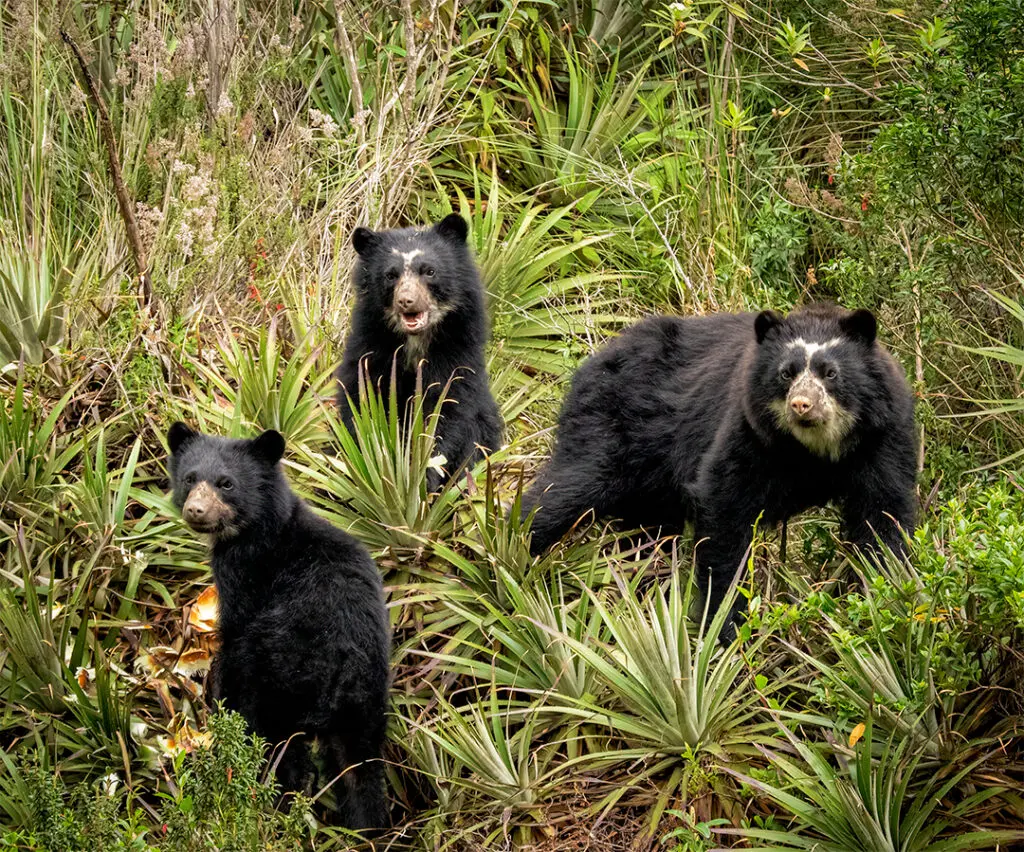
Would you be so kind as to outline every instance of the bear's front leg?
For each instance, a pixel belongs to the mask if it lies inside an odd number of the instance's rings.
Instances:
[[[884,445],[881,453],[852,477],[854,486],[843,500],[843,533],[848,542],[868,554],[878,554],[880,543],[901,558],[906,555],[905,535],[912,535],[918,502],[914,490],[916,475],[915,457],[912,444],[900,448]]]
[[[309,796],[314,790],[315,768],[311,758],[309,738],[301,732],[289,737],[283,737],[280,742],[271,741],[275,748],[271,756],[280,754],[276,770],[276,775],[282,794],[291,793],[301,793]]]
[[[696,557],[699,584],[703,597],[701,613],[707,612],[706,618],[708,625],[714,619],[728,593],[751,544],[753,523],[757,520],[755,515],[746,520],[715,521],[712,517],[699,517],[695,525]],[[735,638],[736,628],[743,611],[742,600],[738,595],[731,608],[719,638],[723,645],[728,645]]]
[[[696,562],[709,624],[718,611],[726,597],[751,544],[754,525],[769,503],[769,485],[771,477],[759,457],[760,448],[751,442],[745,430],[723,429],[718,435],[714,446],[705,459],[696,481],[687,491],[694,507],[694,528],[696,544]],[[735,627],[743,609],[741,600],[736,598],[720,635],[720,641],[727,646],[735,637]]]

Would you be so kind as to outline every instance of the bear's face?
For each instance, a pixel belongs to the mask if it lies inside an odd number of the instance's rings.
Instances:
[[[776,428],[791,435],[814,454],[835,461],[844,454],[848,438],[855,428],[865,401],[871,398],[873,385],[869,371],[877,328],[874,316],[867,310],[847,311],[835,306],[815,306],[783,317],[772,311],[761,312],[755,320],[755,334],[758,343],[750,392],[755,399],[755,408],[768,413]]]
[[[275,500],[280,494],[278,463],[284,452],[284,439],[277,431],[268,430],[254,440],[235,440],[205,435],[177,421],[168,432],[168,444],[171,452],[169,463],[175,505],[181,510],[184,521],[195,532],[208,534],[219,540],[229,539],[257,523],[275,509]]]
[[[466,244],[468,225],[459,215],[452,214],[430,229],[406,229],[378,232],[358,227],[353,234],[353,244],[359,257],[354,280],[360,298],[370,310],[378,311],[395,333],[407,337],[412,348],[419,348],[449,313],[458,309],[466,296],[465,283],[467,264],[471,267]]]

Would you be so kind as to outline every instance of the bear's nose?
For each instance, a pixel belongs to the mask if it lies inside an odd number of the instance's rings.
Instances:
[[[192,521],[199,521],[205,516],[205,508],[202,504],[193,503],[185,507],[185,511],[186,519]]]
[[[807,397],[797,396],[792,399],[790,403],[792,409],[797,415],[802,416],[806,414],[813,406],[812,402]]]
[[[404,311],[412,308],[414,304],[414,297],[410,294],[401,294],[398,296],[397,303],[399,308]]]

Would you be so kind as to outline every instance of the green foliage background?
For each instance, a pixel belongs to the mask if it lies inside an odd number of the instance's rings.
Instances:
[[[801,849],[934,850],[1011,848],[1023,838],[1024,583],[1022,371],[1024,367],[1024,6],[1014,0],[921,1],[900,9],[830,0],[792,0],[766,7],[721,0],[324,2],[15,0],[0,9],[0,806],[3,849],[344,849],[358,840],[331,824],[329,789],[313,801],[275,802],[272,745],[250,741],[236,717],[209,713],[202,694],[211,638],[189,619],[210,579],[204,547],[180,525],[165,494],[163,433],[175,418],[235,436],[275,427],[288,437],[287,475],[316,509],[372,547],[389,587],[396,675],[387,768],[395,827],[376,842],[387,849]],[[546,453],[557,408],[573,368],[625,323],[648,313],[781,308],[822,298],[871,308],[914,384],[922,439],[921,520],[909,564],[859,565],[836,546],[833,514],[819,511],[791,523],[785,561],[774,530],[760,531],[740,586],[751,616],[741,644],[719,649],[720,614],[699,612],[691,585],[692,540],[642,545],[595,526],[538,560],[528,556],[528,528],[505,514]],[[475,487],[425,493],[434,419],[370,394],[354,437],[337,428],[330,397],[351,303],[351,229],[426,223],[454,210],[465,215],[490,298],[489,375],[508,425],[507,445],[474,474]],[[97,112],[62,30],[80,47],[110,118],[153,297],[141,299],[135,251],[116,200]]]

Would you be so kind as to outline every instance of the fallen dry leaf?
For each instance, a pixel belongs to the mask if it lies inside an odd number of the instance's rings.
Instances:
[[[182,751],[190,752],[197,748],[209,747],[212,742],[211,735],[207,732],[196,732],[186,721],[170,736],[159,736],[155,739],[165,755],[172,756]]]
[[[851,748],[855,746],[858,741],[862,738],[866,730],[866,725],[863,723],[859,723],[852,731],[849,738],[849,745]]]
[[[156,645],[143,650],[135,660],[135,669],[152,678],[161,676],[168,670],[172,670],[178,657],[179,653],[176,649],[168,646]]]
[[[218,596],[215,586],[208,586],[198,597],[191,607],[188,619],[189,623],[199,632],[204,633],[213,632],[217,629],[218,615]]]

